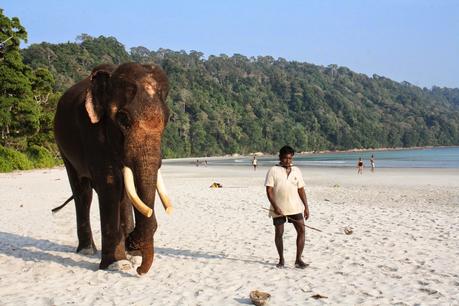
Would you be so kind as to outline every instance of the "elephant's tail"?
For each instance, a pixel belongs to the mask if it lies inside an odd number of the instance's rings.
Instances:
[[[70,201],[74,199],[73,193],[63,204],[53,209],[52,208],[52,213],[56,213],[61,209],[67,205]]]

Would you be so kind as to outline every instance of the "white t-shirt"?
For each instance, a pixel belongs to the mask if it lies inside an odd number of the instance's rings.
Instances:
[[[304,206],[298,193],[298,189],[305,186],[301,171],[298,167],[293,166],[289,175],[287,177],[287,170],[280,166],[274,166],[268,171],[265,182],[265,186],[273,187],[274,195],[274,201],[283,213],[285,215],[291,215],[301,213],[304,211]],[[271,211],[274,210],[272,206],[269,215],[272,217],[280,217]]]

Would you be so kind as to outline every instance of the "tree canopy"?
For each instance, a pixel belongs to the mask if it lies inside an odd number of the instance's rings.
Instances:
[[[55,111],[48,108],[48,98],[52,93],[54,85],[54,78],[45,67],[33,69],[24,63],[19,47],[21,41],[27,41],[27,33],[17,17],[9,18],[3,14],[4,10],[0,9],[0,117],[0,170],[11,170],[15,168],[25,168],[32,167],[34,163],[27,160],[27,156],[20,156],[15,152],[31,153],[32,148],[38,150],[45,159],[52,160],[51,151],[55,150],[49,136],[51,122],[49,118],[49,111]],[[47,142],[39,141],[39,144],[45,147],[35,147],[34,138],[47,129],[48,136]],[[17,160],[28,161],[22,163]],[[42,163],[42,159],[36,163]],[[16,162],[15,166],[11,165]]]

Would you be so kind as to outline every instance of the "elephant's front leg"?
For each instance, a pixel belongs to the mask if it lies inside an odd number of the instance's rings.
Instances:
[[[105,178],[106,182],[98,192],[99,196],[99,204],[101,224],[102,244],[102,257],[100,265],[100,269],[105,269],[110,265],[115,262],[126,259],[125,248],[125,238],[121,224],[120,216],[121,202],[123,193],[121,177],[120,175],[109,174]]]
[[[120,216],[121,228],[124,235],[124,237],[129,237],[128,236],[134,229],[133,207],[126,193],[124,191],[122,201],[121,199]]]

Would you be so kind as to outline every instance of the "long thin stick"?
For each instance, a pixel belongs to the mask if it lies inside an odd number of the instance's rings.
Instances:
[[[307,225],[305,223],[304,226],[310,229],[320,232],[322,232],[321,230]],[[286,217],[290,220],[294,222],[298,222],[298,220],[293,219],[288,216],[284,216]],[[271,212],[275,212],[273,210],[262,207],[261,207],[263,209]]]
[[[231,188],[238,189],[247,188],[249,187],[243,186],[228,186],[216,187],[212,187],[212,185],[208,188],[218,189],[222,189],[220,188],[227,189]]]

